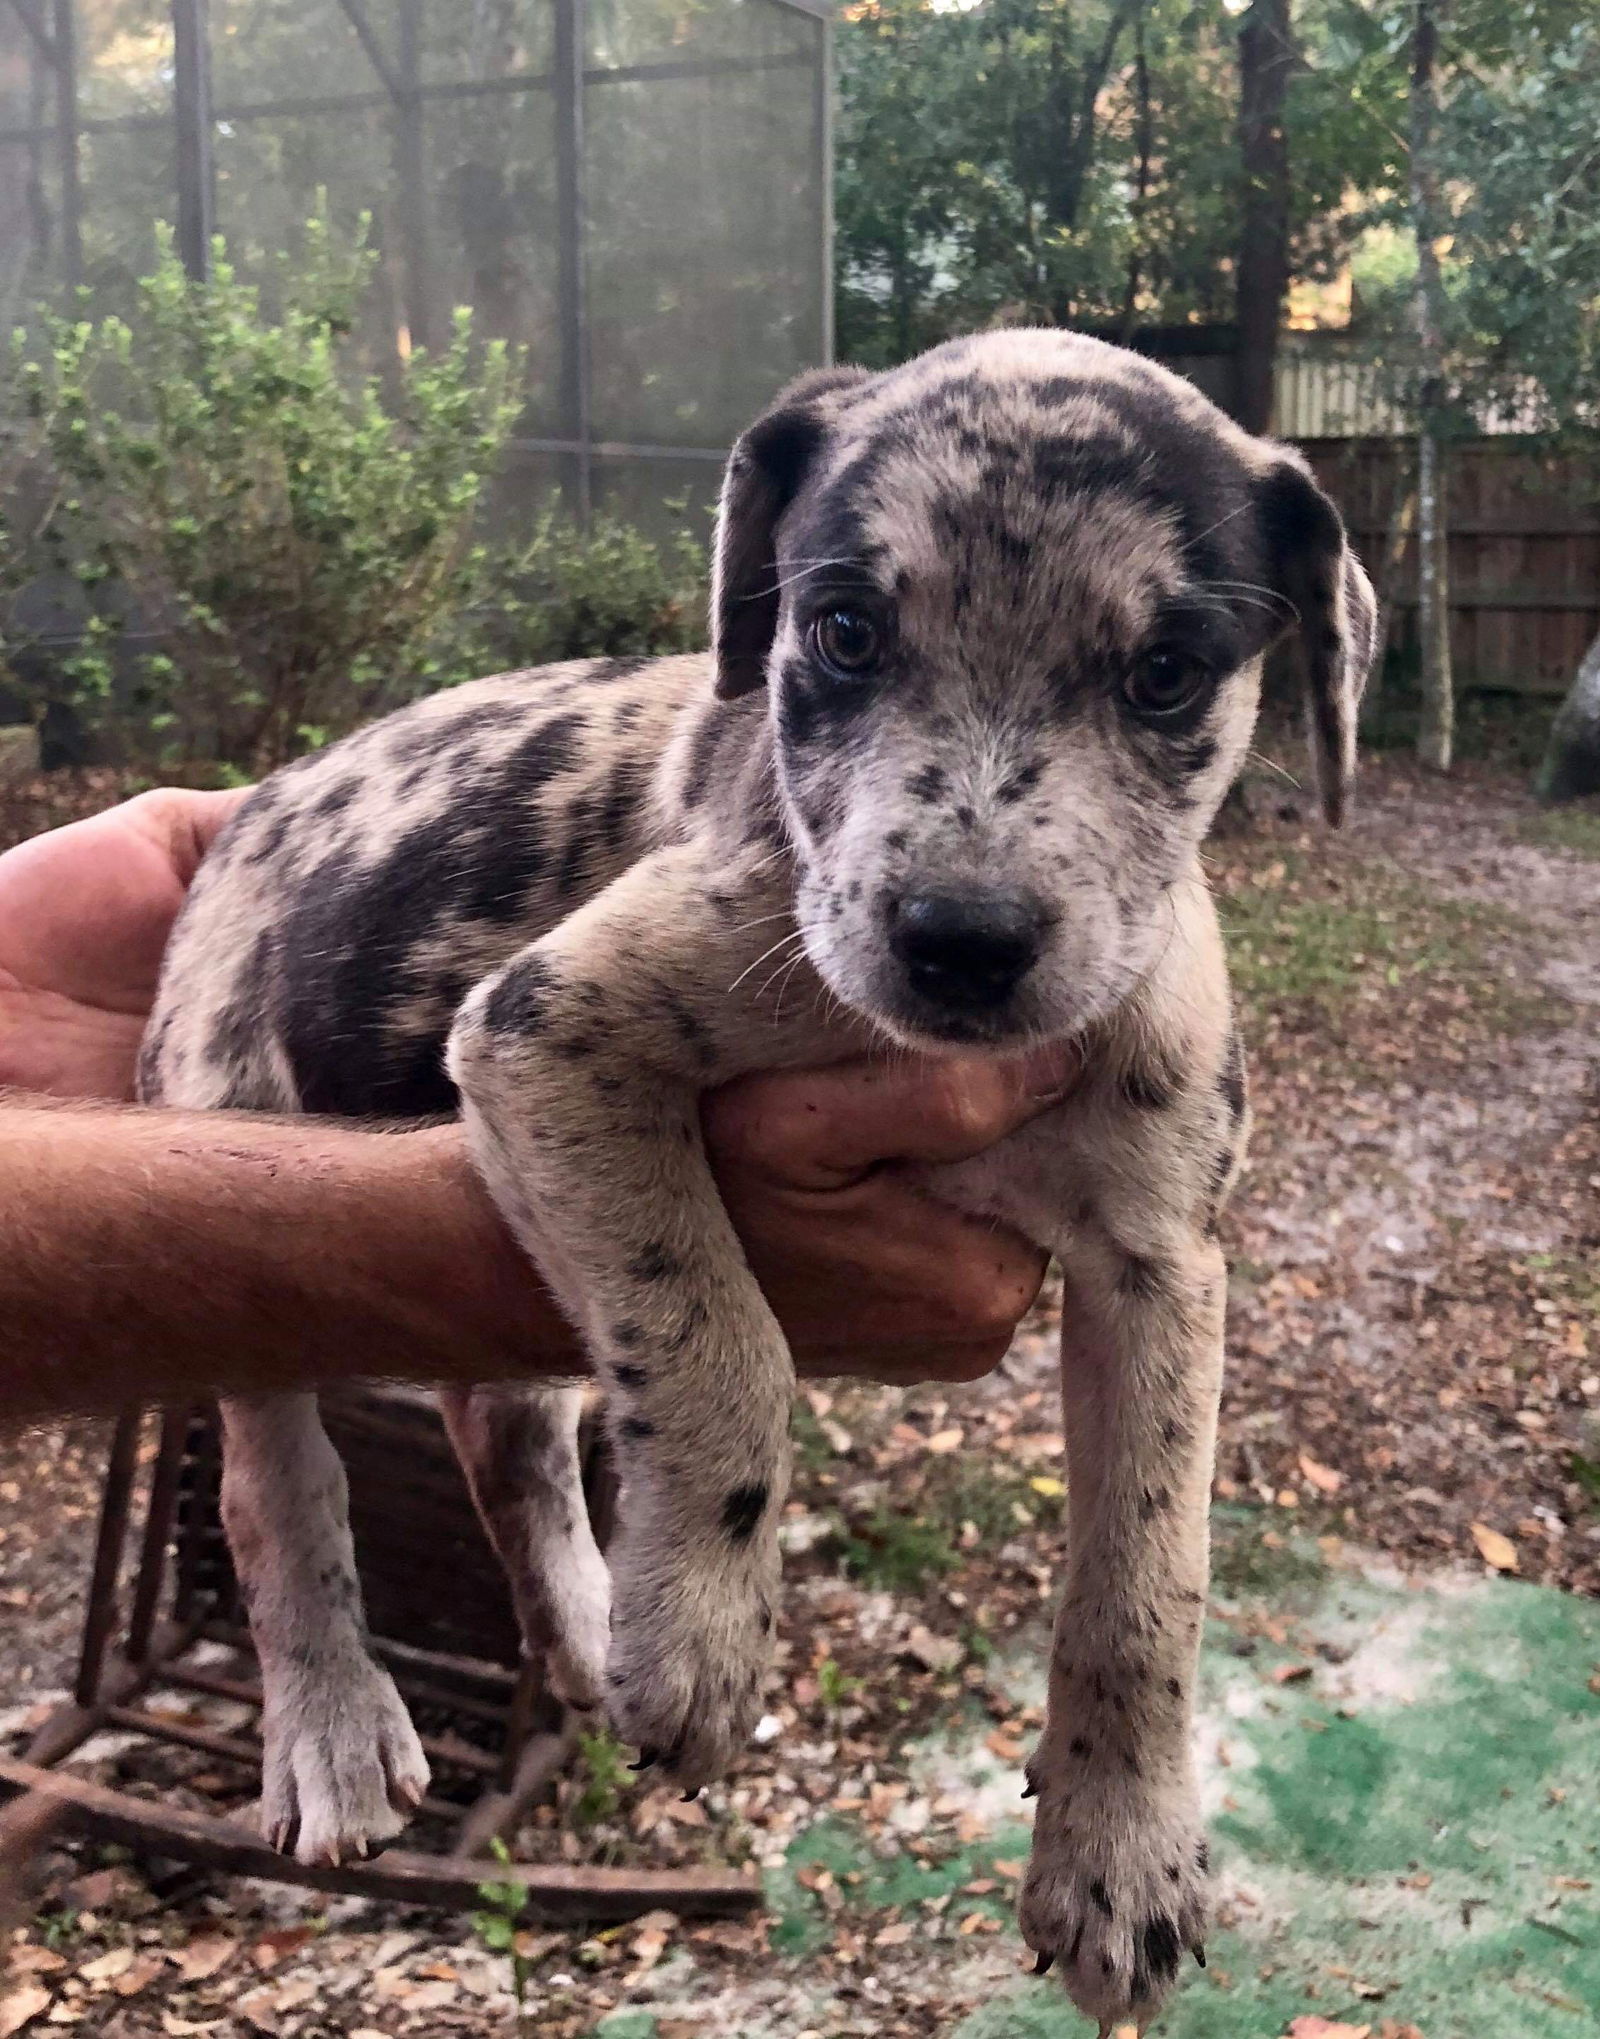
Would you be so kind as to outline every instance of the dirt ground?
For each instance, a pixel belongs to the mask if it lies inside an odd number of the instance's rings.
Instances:
[[[1267,774],[1248,786],[1248,820],[1211,845],[1251,1056],[1256,1135],[1226,1237],[1233,1265],[1230,1369],[1218,1461],[1218,1565],[1209,1672],[1226,1712],[1230,1678],[1318,1680],[1358,1646],[1333,1620],[1301,1630],[1296,1595],[1408,1591],[1499,1574],[1509,1605],[1577,1609],[1600,1577],[1600,815],[1542,818],[1513,784],[1481,769],[1444,784],[1384,762],[1369,766],[1353,827],[1332,839],[1305,820],[1299,796]],[[1055,1304],[1046,1298],[994,1378],[970,1390],[811,1390],[799,1412],[800,1474],[787,1522],[789,1598],[763,1735],[730,1781],[690,1807],[631,1775],[603,1736],[517,1842],[523,1855],[608,1862],[755,1861],[767,1875],[769,1909],[750,1926],[651,1920],[599,1936],[525,1928],[529,2030],[549,2039],[711,2039],[1052,2035],[1077,2029],[1064,2010],[1008,2010],[1018,1950],[1006,1913],[1027,1840],[1010,1782],[1040,1718],[1028,1664],[1056,1588],[1062,1505],[1053,1353]],[[76,1846],[51,1855],[37,1917],[19,1931],[0,2001],[0,2034],[64,2023],[116,2036],[202,2031],[318,2039],[516,2030],[507,1964],[466,1921],[241,1886]],[[90,1428],[35,1432],[0,1447],[0,1657],[11,1747],[66,1677],[81,1600],[100,1440]],[[1323,1960],[1333,1984],[1269,1959],[1187,1991],[1165,2033],[1278,2039],[1299,2015],[1395,2039],[1475,2039],[1508,2024],[1361,1995],[1359,1963]],[[1528,2032],[1600,2034],[1589,1983],[1550,1971]],[[77,795],[16,802],[12,832],[46,825]],[[1228,1877],[1244,1890],[1264,1847],[1242,1829]],[[88,1751],[88,1774],[115,1781],[122,1754],[105,1744]],[[1572,1929],[1541,1913],[1534,1927],[1559,1954]],[[1590,1624],[1563,1643],[1574,1665],[1600,1636]],[[1332,1938],[1369,1929],[1358,1904]],[[1496,1809],[1474,1813],[1493,1847]]]

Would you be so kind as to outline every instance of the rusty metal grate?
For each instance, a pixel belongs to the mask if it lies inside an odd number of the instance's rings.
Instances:
[[[40,1727],[22,1760],[0,1759],[0,1789],[43,1791],[62,1800],[69,1821],[99,1835],[219,1869],[407,1903],[470,1904],[482,1880],[512,1876],[528,1886],[532,1911],[552,1918],[621,1919],[661,1906],[691,1915],[736,1913],[760,1904],[759,1886],[735,1872],[624,1870],[542,1865],[502,1866],[490,1851],[551,1787],[575,1749],[576,1727],[522,1656],[507,1589],[476,1517],[437,1413],[429,1399],[376,1387],[324,1397],[323,1418],[349,1475],[351,1521],[374,1644],[411,1709],[436,1778],[405,1847],[337,1868],[304,1866],[273,1852],[239,1815],[259,1789],[261,1685],[220,1520],[221,1430],[211,1407],[125,1413],[112,1435],[73,1696]],[[132,1787],[107,1788],[59,1768],[104,1730],[132,1736]],[[598,1425],[590,1428],[585,1481],[602,1542],[610,1528],[615,1490]],[[200,1758],[220,1812],[197,1812],[170,1765]]]

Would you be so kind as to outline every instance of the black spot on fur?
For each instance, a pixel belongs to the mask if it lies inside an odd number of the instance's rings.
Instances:
[[[270,1033],[275,944],[270,930],[258,931],[234,978],[229,998],[215,1013],[206,1039],[206,1061],[229,1071],[228,1100],[246,1106],[263,1104],[266,1098],[250,1095],[253,1088],[271,1082],[261,1062],[263,1046]]]
[[[1141,1932],[1140,1944],[1143,1967],[1160,1982],[1169,1981],[1176,1972],[1182,1949],[1180,1936],[1172,1919],[1164,1914],[1156,1913],[1146,1920]]]
[[[887,833],[884,839],[885,847],[892,852],[902,852],[909,846],[909,833],[904,829],[897,829]]]
[[[1173,1699],[1181,1699],[1183,1689],[1180,1681],[1175,1678],[1169,1678],[1166,1682],[1166,1690]]]
[[[490,1032],[499,1035],[532,1036],[541,1032],[547,1020],[552,997],[559,988],[559,976],[551,963],[542,957],[530,956],[509,970],[496,985],[484,1006],[484,1022]]]
[[[568,831],[555,875],[555,887],[558,896],[564,900],[571,898],[583,885],[597,843],[593,829],[592,804],[586,797],[571,801],[565,812]]]
[[[1247,1091],[1243,1047],[1239,1036],[1236,1032],[1230,1035],[1223,1069],[1219,1081],[1219,1090],[1226,1104],[1233,1123],[1236,1129],[1246,1113]]]
[[[1013,805],[1019,802],[1038,785],[1043,775],[1044,763],[1039,759],[1034,759],[1010,776],[1000,787],[996,797],[1001,805]]]
[[[648,1242],[627,1264],[627,1272],[634,1279],[640,1282],[653,1284],[683,1271],[681,1262],[662,1242]]]
[[[709,711],[701,721],[690,741],[687,765],[682,790],[683,805],[692,811],[703,803],[710,789],[714,763],[729,725],[725,714]]]
[[[637,675],[652,663],[652,656],[645,654],[626,654],[607,657],[593,661],[581,676],[583,683],[589,685],[613,684]]]
[[[1082,1737],[1075,1737],[1069,1744],[1069,1752],[1075,1756],[1086,1759],[1092,1755],[1092,1744]]]
[[[623,758],[615,761],[595,814],[595,832],[600,846],[608,855],[615,856],[627,843],[631,826],[638,812],[649,778],[649,767],[645,761],[637,758]]]
[[[623,1418],[619,1426],[621,1436],[631,1442],[644,1441],[656,1435],[656,1426],[647,1419],[633,1415]]]
[[[1203,1839],[1197,1843],[1195,1851],[1195,1860],[1197,1869],[1203,1874],[1208,1873],[1210,1864],[1209,1849],[1208,1843]]]
[[[1119,1089],[1125,1100],[1137,1109],[1154,1112],[1167,1110],[1175,1103],[1181,1086],[1179,1073],[1164,1059],[1151,1052],[1127,1067],[1120,1076]]]
[[[380,757],[426,752],[458,791],[441,810],[408,830],[370,867],[348,848],[322,858],[289,896],[283,919],[276,994],[281,1007],[280,1033],[304,1109],[317,1113],[403,1118],[453,1112],[457,1097],[443,1067],[442,1047],[460,991],[446,962],[417,960],[440,926],[460,920],[512,932],[549,874],[538,796],[574,762],[582,719],[571,713],[540,722],[521,701],[488,704],[456,717],[398,724],[385,731]],[[398,1034],[389,1026],[392,1012],[431,994],[438,1004],[438,1024]],[[491,763],[483,759],[481,737],[486,728],[524,724],[529,732]]]
[[[1089,1895],[1095,1905],[1108,1920],[1114,1918],[1114,1910],[1104,1882],[1096,1878],[1089,1886]]]
[[[344,810],[354,801],[360,791],[360,780],[352,776],[326,792],[316,803],[313,812],[320,819],[331,818]]]
[[[764,1483],[752,1483],[735,1489],[727,1495],[722,1514],[722,1527],[733,1542],[742,1545],[751,1539],[767,1506],[770,1492]]]
[[[639,1391],[647,1386],[649,1377],[645,1368],[634,1363],[622,1362],[613,1366],[612,1373],[618,1386],[629,1391]]]
[[[920,802],[931,803],[941,798],[948,789],[948,776],[944,768],[934,762],[921,767],[905,781],[905,791]]]
[[[685,1045],[692,1049],[703,1066],[715,1059],[715,1046],[711,1032],[704,1022],[684,1001],[673,994],[665,993],[662,1003],[663,1009],[675,1032]]]
[[[1151,1258],[1127,1253],[1118,1280],[1118,1289],[1124,1296],[1140,1301],[1151,1301],[1161,1295],[1165,1286],[1164,1273],[1159,1263]]]

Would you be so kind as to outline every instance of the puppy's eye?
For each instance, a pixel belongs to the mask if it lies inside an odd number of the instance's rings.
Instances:
[[[1205,687],[1208,676],[1205,665],[1182,650],[1161,649],[1148,653],[1135,665],[1127,681],[1126,690],[1130,705],[1139,713],[1155,720],[1179,714],[1192,705]]]
[[[838,607],[822,613],[813,623],[811,632],[814,651],[820,663],[834,675],[852,679],[862,678],[876,670],[882,658],[882,632],[873,617],[858,608]]]

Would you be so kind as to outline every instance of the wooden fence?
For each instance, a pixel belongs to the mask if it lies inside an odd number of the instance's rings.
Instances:
[[[1458,684],[1464,688],[1548,695],[1564,695],[1584,652],[1600,630],[1600,482],[1593,467],[1567,457],[1542,455],[1510,438],[1485,438],[1452,448],[1448,468],[1452,653]],[[1406,484],[1414,449],[1403,439],[1314,439],[1302,443],[1320,479],[1342,509],[1358,552],[1376,580],[1400,490]],[[1408,543],[1392,588],[1396,622],[1391,642],[1403,650],[1415,642],[1415,542]]]

